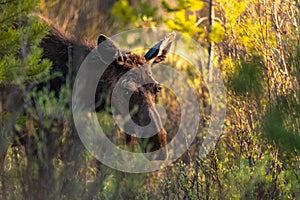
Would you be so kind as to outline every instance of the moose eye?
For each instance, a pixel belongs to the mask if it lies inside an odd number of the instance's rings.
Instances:
[[[161,87],[159,84],[156,84],[154,88],[154,92],[155,94],[161,91],[162,88]]]

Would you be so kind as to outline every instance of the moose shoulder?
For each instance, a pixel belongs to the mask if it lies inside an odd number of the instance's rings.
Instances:
[[[156,134],[148,138],[139,138],[139,143],[145,152],[152,152],[164,148],[163,154],[150,159],[156,159],[163,160],[167,158],[166,139],[167,134],[162,124],[159,113],[155,107],[156,96],[160,89],[159,83],[153,79],[151,70],[153,65],[164,61],[171,45],[175,38],[175,33],[172,32],[157,43],[144,55],[138,55],[129,51],[123,51],[109,38],[104,35],[99,36],[97,42],[97,47],[78,41],[74,38],[63,35],[56,29],[52,29],[47,38],[43,40],[41,45],[44,50],[44,57],[50,59],[53,64],[53,71],[61,72],[61,76],[55,78],[50,81],[50,88],[58,93],[62,85],[68,81],[72,81],[80,65],[88,54],[94,53],[94,65],[100,69],[106,67],[104,72],[100,78],[96,91],[95,104],[96,102],[96,111],[103,109],[106,103],[106,99],[111,99],[114,89],[121,78],[125,76],[121,82],[119,92],[115,100],[117,102],[122,102],[127,94],[131,94],[129,104],[129,108],[124,108],[124,104],[120,103],[112,105],[114,110],[122,117],[126,118],[124,109],[129,109],[130,113],[134,108],[135,110],[131,116],[131,120],[138,126],[143,127],[151,124],[151,128]],[[125,132],[131,135],[126,134],[126,141],[129,142],[132,140],[132,135],[138,136],[147,134],[144,129],[135,128],[125,124]],[[145,82],[148,84],[140,84]]]

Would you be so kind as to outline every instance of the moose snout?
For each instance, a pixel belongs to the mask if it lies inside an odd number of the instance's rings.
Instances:
[[[136,135],[142,138],[147,138],[156,134],[157,134],[164,129],[163,126],[162,119],[161,121],[160,113],[156,110],[155,106],[151,106],[153,107],[149,107],[141,109],[140,110],[137,114],[136,119],[137,117],[137,122],[135,128]]]
[[[140,114],[139,119],[145,121],[140,121],[140,124],[146,125],[144,126],[137,126],[136,130],[135,131],[138,138],[140,138],[139,140],[145,152],[148,153],[156,151],[152,156],[146,156],[150,158],[148,159],[155,160],[164,160],[167,158],[167,154],[166,143],[167,133],[164,128],[163,125],[160,115],[158,111],[155,106],[154,106],[141,110]]]

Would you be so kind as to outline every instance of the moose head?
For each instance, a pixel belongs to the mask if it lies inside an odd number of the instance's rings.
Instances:
[[[163,160],[167,158],[166,139],[167,134],[163,126],[161,118],[156,105],[157,96],[161,88],[159,83],[152,77],[152,66],[165,60],[167,54],[170,48],[171,44],[174,40],[176,36],[174,32],[172,32],[157,43],[143,56],[138,55],[129,51],[121,51],[111,39],[101,34],[98,39],[98,56],[101,61],[106,64],[109,65],[103,74],[99,82],[98,94],[105,94],[110,96],[112,106],[115,114],[120,116],[123,124],[122,129],[127,133],[126,140],[128,142],[132,141],[134,137],[137,137],[143,151],[146,152],[152,152],[164,148],[163,155],[159,155],[152,159]],[[98,101],[96,95],[96,101]]]

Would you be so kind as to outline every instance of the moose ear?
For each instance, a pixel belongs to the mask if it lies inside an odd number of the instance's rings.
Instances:
[[[103,42],[105,42],[110,45],[115,47],[116,48],[117,48],[116,44],[112,41],[114,40],[112,40],[108,37],[103,34],[101,34],[98,36],[97,45],[99,45]]]
[[[106,36],[102,34],[98,36],[97,45],[97,50],[101,58],[106,61],[111,61],[117,54],[119,48],[117,46],[111,39]]]
[[[172,43],[175,39],[176,37],[176,33],[173,31],[162,39],[152,47],[151,48],[144,56],[147,61],[153,60],[154,63],[158,63],[164,61]]]
[[[102,34],[98,36],[97,45],[98,45],[104,41],[108,40],[110,39],[106,36]]]

